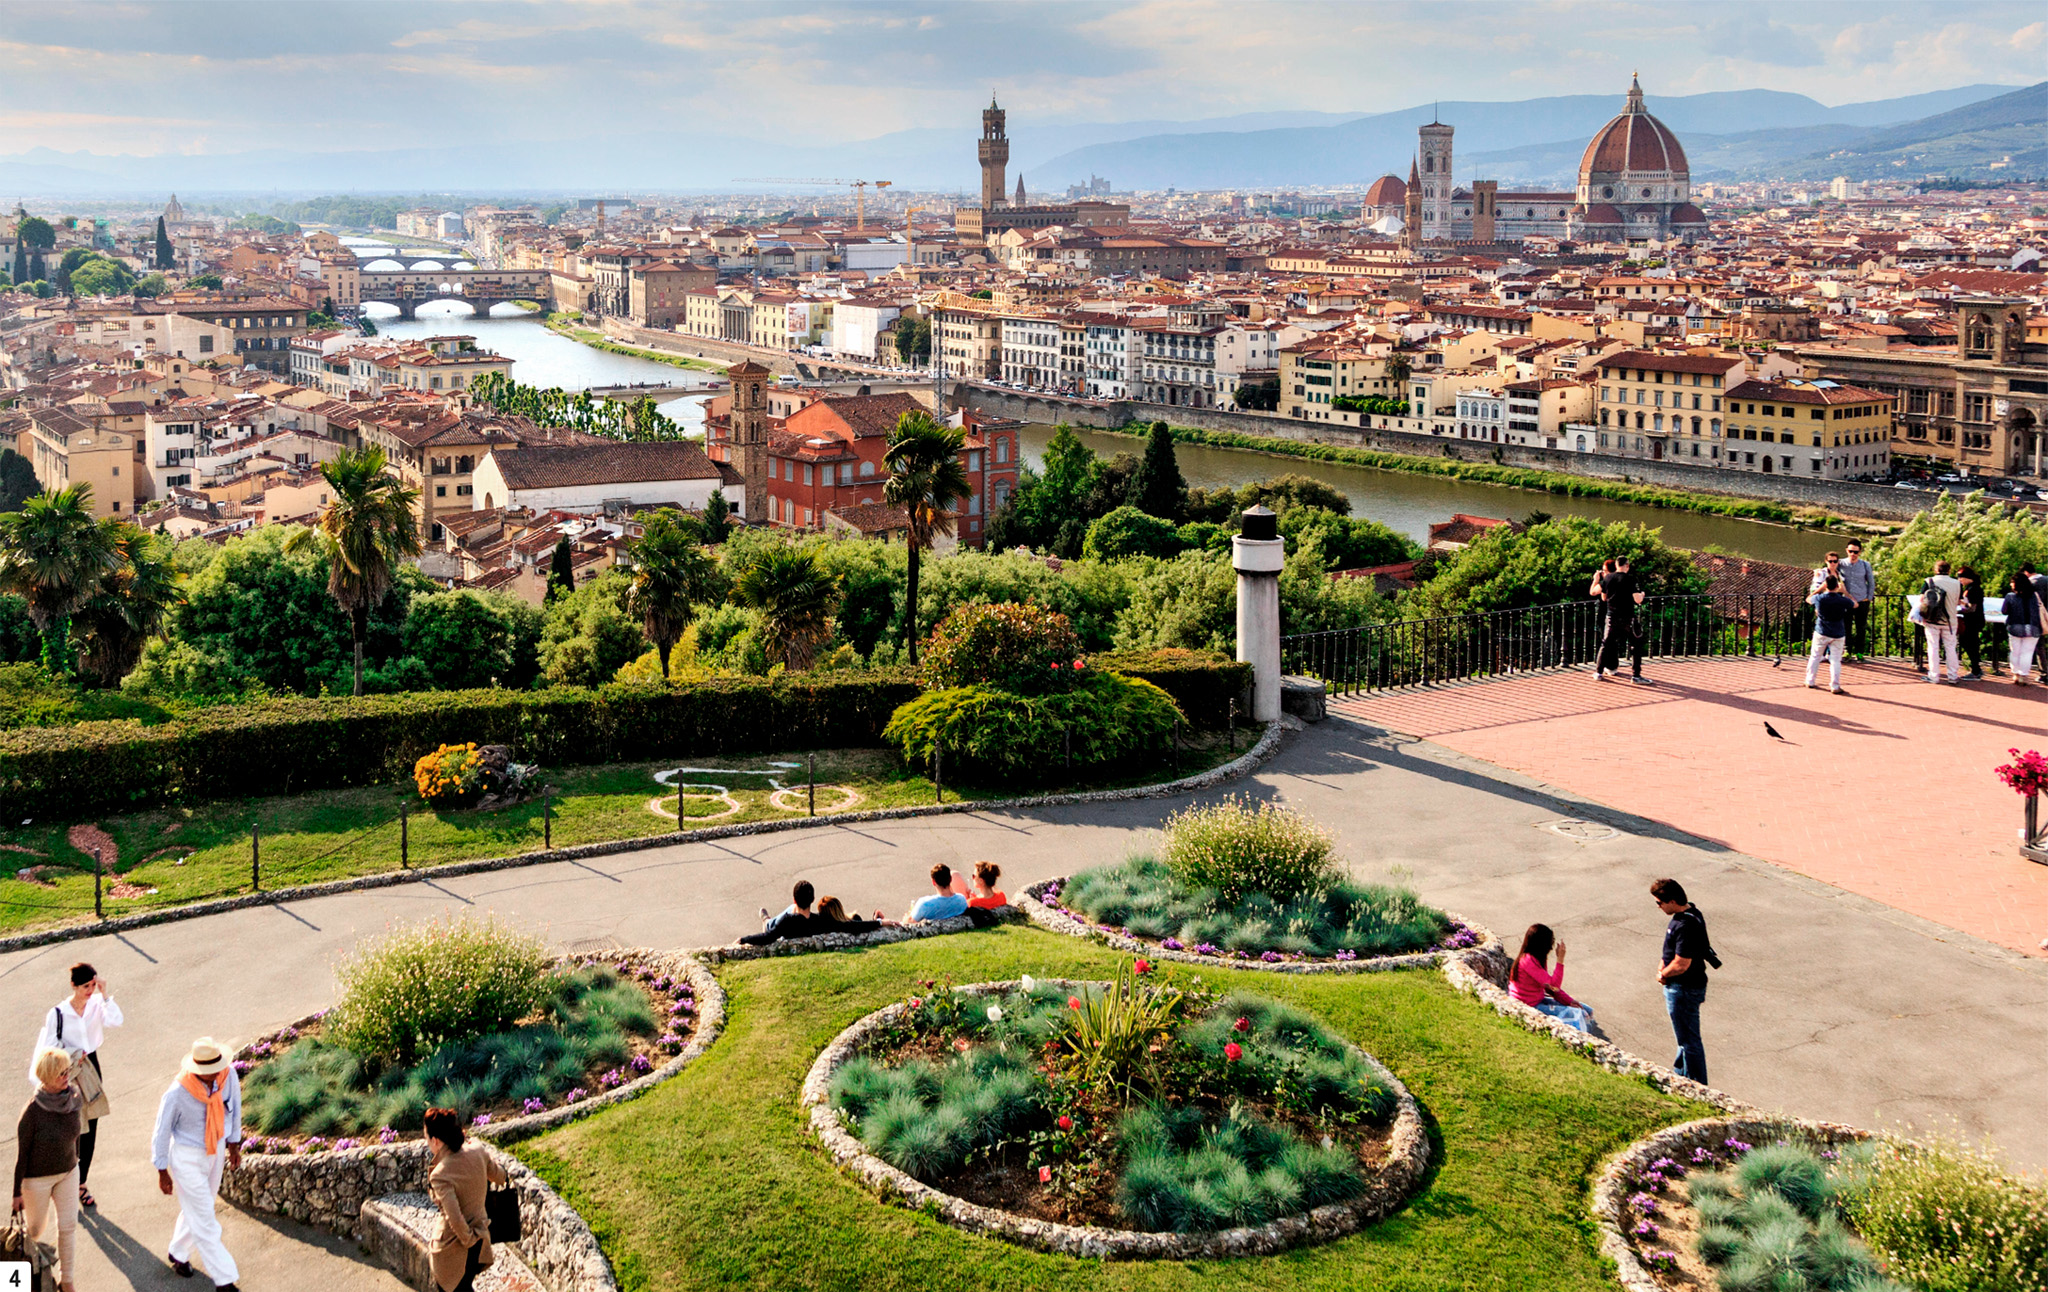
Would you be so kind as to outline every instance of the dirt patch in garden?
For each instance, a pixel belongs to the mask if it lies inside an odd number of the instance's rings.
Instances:
[[[118,847],[112,836],[96,825],[87,823],[71,826],[67,832],[67,842],[75,849],[89,857],[97,857],[108,872],[117,869],[119,860]]]

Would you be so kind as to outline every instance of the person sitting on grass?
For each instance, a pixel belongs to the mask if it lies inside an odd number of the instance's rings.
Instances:
[[[1583,1032],[1591,1030],[1592,1011],[1565,993],[1561,985],[1564,971],[1565,945],[1555,941],[1553,931],[1542,923],[1530,925],[1526,932],[1511,975],[1510,992],[1516,1000]],[[1554,943],[1557,961],[1554,971],[1545,967]]]
[[[782,940],[810,936],[823,930],[817,927],[817,919],[810,909],[815,897],[814,887],[808,880],[798,880],[792,889],[792,905],[771,918],[764,907],[762,913],[765,923],[762,932],[741,937],[738,941],[744,945],[764,945]]]
[[[838,897],[828,895],[819,900],[816,919],[817,932],[856,935],[871,933],[880,928],[898,926],[900,922],[884,918],[882,912],[877,910],[873,919],[852,918],[847,915]]]
[[[952,891],[953,872],[946,863],[937,863],[930,869],[930,878],[934,891],[918,901],[904,917],[904,923],[936,921],[961,916],[967,909],[967,899]]]
[[[999,866],[991,861],[984,860],[974,863],[974,895],[968,898],[967,907],[975,909],[993,910],[1008,904],[1007,896],[995,887],[1001,875]]]

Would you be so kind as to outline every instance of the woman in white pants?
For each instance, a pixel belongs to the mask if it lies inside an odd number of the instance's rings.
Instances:
[[[2010,648],[2009,661],[2015,686],[2029,685],[2034,656],[2043,632],[2043,609],[2041,601],[2029,579],[2023,574],[2015,573],[2011,579],[2008,592],[2003,601],[2003,609]]]
[[[83,1101],[70,1082],[72,1058],[65,1050],[47,1047],[38,1052],[33,1066],[39,1089],[22,1113],[17,1130],[17,1155],[13,1183],[13,1209],[24,1214],[29,1239],[39,1239],[52,1212],[57,1222],[61,1292],[73,1292],[75,1233],[79,1204],[77,1183],[79,1143],[85,1125]]]
[[[177,1197],[180,1212],[167,1255],[174,1274],[189,1278],[195,1256],[217,1288],[237,1292],[238,1269],[222,1243],[222,1228],[216,1212],[216,1197],[224,1168],[240,1167],[241,1109],[239,1082],[225,1047],[208,1038],[195,1040],[178,1077],[163,1094],[152,1144],[152,1161],[158,1171],[160,1192]]]

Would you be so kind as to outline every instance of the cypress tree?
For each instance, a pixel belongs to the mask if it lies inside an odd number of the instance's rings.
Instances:
[[[728,521],[730,506],[721,488],[715,488],[707,501],[703,514],[705,541],[710,544],[721,544],[730,536],[730,526]]]
[[[569,539],[565,536],[558,540],[553,552],[545,599],[551,603],[557,596],[574,592],[573,561]]]
[[[174,250],[167,234],[167,228],[164,216],[160,214],[157,222],[155,238],[155,268],[162,270],[172,269],[175,264]]]
[[[1131,479],[1127,499],[1130,504],[1155,517],[1177,522],[1186,508],[1186,487],[1178,466],[1173,441],[1167,424],[1161,420],[1152,425],[1143,459]]]

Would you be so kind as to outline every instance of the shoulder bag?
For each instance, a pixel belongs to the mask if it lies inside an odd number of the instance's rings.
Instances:
[[[19,1288],[18,1292],[58,1292],[55,1254],[43,1244],[34,1241],[27,1232],[23,1213],[12,1213],[6,1226],[0,1229],[0,1263],[24,1262],[29,1270],[29,1282]],[[5,1292],[17,1292],[15,1286],[5,1284]]]
[[[485,1203],[490,1240],[494,1243],[516,1243],[522,1239],[523,1233],[517,1190],[510,1187],[487,1188]]]
[[[73,1052],[64,1042],[61,1006],[52,1008],[58,1044],[73,1056],[70,1078],[73,1088],[78,1090],[84,1105],[84,1117],[90,1123],[110,1114],[111,1106],[99,1072],[82,1050]]]

